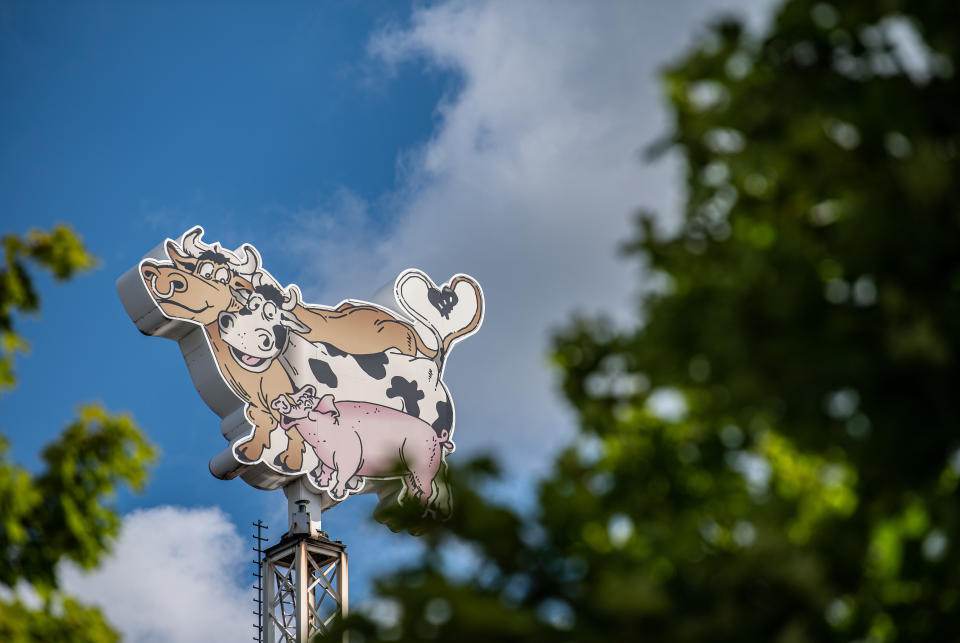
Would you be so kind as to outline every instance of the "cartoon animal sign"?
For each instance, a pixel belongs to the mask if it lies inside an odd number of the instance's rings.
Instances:
[[[221,429],[231,446],[211,461],[211,473],[225,479],[240,476],[256,487],[272,490],[301,477],[332,504],[354,493],[378,492],[378,481],[398,479],[404,482],[399,496],[415,498],[427,513],[446,514],[450,506],[445,480],[445,456],[454,450],[454,403],[441,375],[453,346],[480,328],[484,310],[482,289],[473,278],[460,274],[439,287],[422,271],[409,269],[398,276],[394,289],[396,303],[409,319],[376,304],[349,299],[333,307],[304,303],[298,285],[281,286],[263,267],[259,252],[247,243],[233,251],[202,241],[204,230],[197,225],[175,240],[169,239],[118,280],[117,288],[128,314],[143,333],[177,340],[200,395],[222,419]]]

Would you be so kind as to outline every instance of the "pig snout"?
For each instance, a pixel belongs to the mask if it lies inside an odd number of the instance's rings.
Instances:
[[[286,395],[281,395],[274,399],[275,400],[271,403],[271,407],[276,410],[283,414],[287,414],[291,411],[291,406],[288,400]]]
[[[271,407],[277,411],[282,415],[292,420],[306,418],[309,414],[311,410],[309,406],[305,406],[301,403],[295,402],[291,405],[291,401],[287,395],[278,396],[271,404]]]
[[[311,385],[306,385],[290,396],[294,404],[301,405],[306,401],[310,401],[314,399],[316,395],[316,389]]]

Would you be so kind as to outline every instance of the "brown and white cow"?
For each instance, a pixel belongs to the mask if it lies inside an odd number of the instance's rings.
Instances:
[[[278,426],[279,416],[269,403],[279,395],[293,393],[293,385],[281,366],[273,361],[262,368],[251,368],[249,363],[243,363],[222,337],[218,316],[224,312],[239,312],[243,307],[231,293],[253,293],[262,279],[260,258],[253,246],[243,245],[243,259],[215,244],[211,246],[201,242],[202,229],[198,226],[186,233],[180,245],[168,239],[165,248],[169,261],[146,259],[140,263],[140,274],[147,291],[166,317],[202,325],[215,362],[224,380],[235,394],[246,403],[245,416],[254,429],[251,437],[235,444],[235,454],[240,461],[258,462],[270,445],[270,434]],[[298,292],[294,287],[283,292],[284,302],[303,323],[299,329],[307,337],[330,344],[345,352],[370,353],[391,349],[410,355],[428,351],[411,325],[374,306],[358,306],[346,303],[335,309],[301,305]],[[285,471],[300,470],[304,450],[302,437],[295,430],[289,430],[287,449],[276,458],[273,464]]]
[[[253,372],[266,372],[280,364],[296,390],[316,390],[320,396],[330,394],[341,402],[363,402],[398,411],[418,419],[446,441],[454,431],[454,406],[449,391],[442,379],[444,362],[453,343],[473,333],[481,324],[483,299],[479,284],[469,276],[459,274],[440,290],[423,272],[412,269],[402,274],[397,281],[398,302],[413,316],[421,319],[426,329],[433,333],[439,350],[412,355],[393,348],[377,351],[347,351],[323,339],[311,341],[310,323],[298,314],[299,290],[293,285],[284,290],[255,276],[256,285],[253,292],[234,290],[234,297],[244,305],[239,309],[221,312],[218,319],[220,335],[238,366]]]

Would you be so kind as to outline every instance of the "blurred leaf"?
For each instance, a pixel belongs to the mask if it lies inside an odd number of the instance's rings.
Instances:
[[[33,474],[8,460],[8,441],[0,435],[0,586],[11,588],[0,601],[0,641],[66,641],[104,643],[120,640],[96,609],[84,607],[58,590],[58,564],[69,560],[85,568],[95,567],[117,533],[119,519],[109,502],[120,487],[141,488],[146,478],[146,467],[154,459],[154,451],[132,419],[125,415],[113,415],[96,405],[81,406],[78,417],[42,454],[44,469]],[[14,328],[16,313],[35,312],[40,304],[27,268],[30,263],[50,269],[57,280],[64,280],[96,263],[77,237],[63,225],[48,233],[33,230],[24,238],[9,234],[3,238],[4,267],[0,269],[0,391],[15,384],[12,362],[16,353],[26,351],[27,344]]]
[[[602,319],[575,319],[555,339],[553,358],[563,393],[577,413],[581,432],[541,484],[537,504],[526,511],[494,506],[466,478],[455,491],[456,512],[450,521],[430,532],[430,552],[419,564],[380,581],[379,592],[396,606],[385,621],[372,614],[355,627],[380,640],[535,640],[700,642],[953,641],[960,590],[960,502],[960,412],[953,401],[960,386],[960,175],[960,86],[954,76],[960,60],[960,4],[945,1],[857,0],[840,4],[794,0],[781,4],[765,34],[753,34],[731,18],[713,22],[689,53],[664,72],[664,85],[675,125],[649,152],[678,151],[686,161],[686,199],[678,234],[665,238],[649,212],[638,214],[636,234],[623,248],[642,265],[643,290],[635,329],[618,330]],[[429,621],[427,607],[441,598],[449,604],[443,620]],[[448,552],[470,552],[447,563]]]

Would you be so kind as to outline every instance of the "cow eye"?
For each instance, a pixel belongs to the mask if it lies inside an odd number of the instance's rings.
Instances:
[[[198,272],[199,276],[205,279],[209,279],[213,272],[213,264],[208,262],[204,262],[199,265]]]
[[[247,307],[252,311],[258,311],[261,307],[263,301],[261,297],[257,296],[251,296],[248,301]]]
[[[222,283],[227,283],[229,278],[228,272],[226,268],[220,267],[216,272],[214,278],[218,281]]]
[[[269,301],[264,303],[262,314],[264,318],[268,321],[272,321],[276,315],[277,309],[276,305]]]

